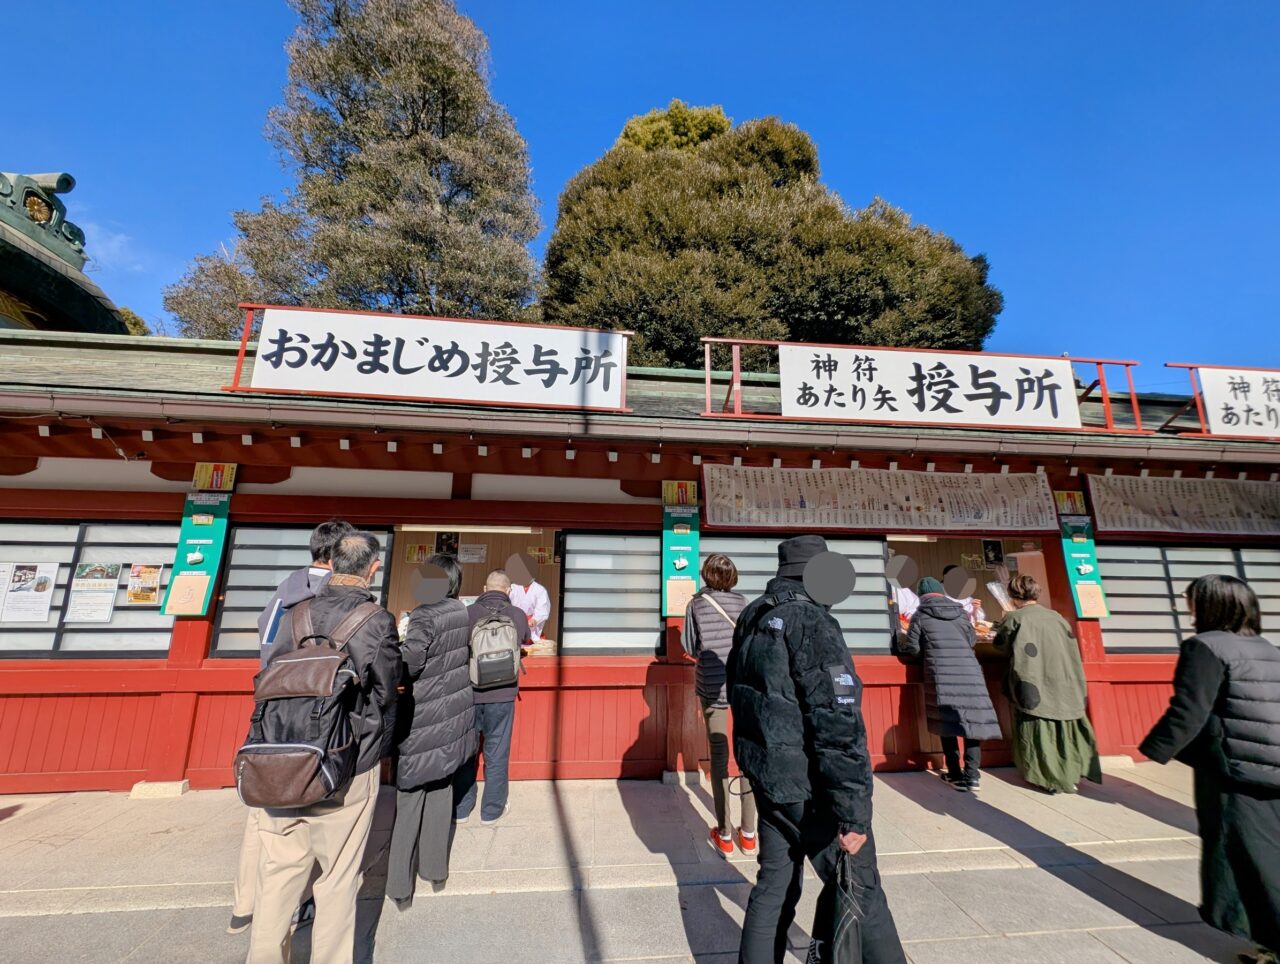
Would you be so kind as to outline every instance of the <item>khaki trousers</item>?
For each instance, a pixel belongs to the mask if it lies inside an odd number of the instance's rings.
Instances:
[[[312,927],[312,964],[349,964],[353,960],[358,892],[362,881],[361,867],[373,819],[379,786],[378,766],[356,776],[341,798],[298,811],[260,811],[258,836],[263,851],[257,881],[257,901],[252,928],[248,964],[288,964],[291,941],[291,919],[299,905],[315,864],[321,869],[312,887],[317,913]]]
[[[233,916],[243,917],[252,915],[255,909],[258,869],[262,850],[259,838],[259,817],[262,812],[259,808],[249,807],[239,860],[239,865],[234,887],[232,912]]]

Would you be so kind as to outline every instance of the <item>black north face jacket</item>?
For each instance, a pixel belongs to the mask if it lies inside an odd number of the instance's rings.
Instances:
[[[866,833],[871,825],[872,776],[861,706],[862,689],[839,626],[827,608],[811,601],[798,580],[774,577],[767,586],[765,595],[748,605],[738,620],[727,668],[729,700],[732,707],[736,759],[756,790],[775,803],[795,803],[815,799],[829,805],[843,829]]]

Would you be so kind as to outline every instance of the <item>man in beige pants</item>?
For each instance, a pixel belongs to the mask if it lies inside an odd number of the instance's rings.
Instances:
[[[349,964],[353,960],[357,901],[362,878],[361,868],[377,800],[381,759],[389,745],[390,717],[402,669],[396,620],[382,609],[362,624],[345,647],[361,680],[362,697],[351,715],[352,731],[358,735],[359,751],[353,781],[335,798],[305,808],[261,810],[258,820],[262,855],[258,866],[257,891],[248,958],[249,964],[287,964],[290,954],[291,920],[315,867],[320,869],[312,887],[316,908],[312,929],[311,960],[316,964]],[[312,634],[327,634],[359,606],[374,599],[368,587],[381,562],[381,548],[375,535],[358,531],[341,539],[332,551],[333,574],[308,605]],[[292,624],[295,608],[282,619],[276,650],[298,645]]]
[[[258,893],[248,961],[255,963],[288,961],[292,934],[291,921],[311,877],[314,860],[322,871],[311,887],[317,907],[311,938],[311,960],[317,964],[349,962],[353,959],[358,891],[362,882],[361,867],[377,800],[380,770],[376,767],[356,776],[340,798],[300,811],[260,811],[259,834],[263,853],[259,868]]]
[[[334,519],[317,526],[310,536],[309,547],[312,562],[309,567],[292,572],[280,585],[258,618],[261,665],[265,666],[277,636],[279,627],[285,613],[293,606],[316,595],[331,573],[331,556],[334,545],[343,537],[356,531],[348,522]],[[232,918],[226,932],[238,935],[251,925],[256,897],[256,882],[261,849],[258,839],[260,809],[249,808],[233,896]],[[302,900],[310,901],[309,888]]]

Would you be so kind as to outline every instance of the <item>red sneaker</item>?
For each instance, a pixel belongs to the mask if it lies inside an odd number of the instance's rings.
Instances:
[[[728,837],[722,836],[718,828],[712,827],[709,832],[708,838],[708,842],[712,849],[721,856],[726,859],[734,853],[734,842],[732,836]]]
[[[756,833],[748,834],[740,829],[735,834],[738,848],[743,855],[748,857],[755,856],[758,851],[758,845]]]

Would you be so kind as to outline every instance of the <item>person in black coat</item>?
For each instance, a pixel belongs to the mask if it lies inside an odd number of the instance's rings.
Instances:
[[[469,615],[467,606],[458,599],[462,576],[461,568],[452,556],[434,555],[428,560],[447,580],[444,599],[418,606],[410,615],[408,630],[402,647],[407,689],[400,711],[402,722],[397,771],[397,810],[390,846],[386,892],[402,911],[412,901],[415,871],[439,892],[447,879],[454,807],[454,779],[457,771],[477,754],[478,742],[469,669]]]
[[[861,687],[840,628],[828,607],[813,601],[802,580],[807,562],[827,551],[824,538],[803,535],[780,543],[778,575],[767,584],[765,595],[749,604],[738,619],[727,667],[728,698],[734,714],[734,746],[739,766],[751,782],[758,810],[758,875],[746,909],[739,960],[745,964],[781,964],[787,950],[787,934],[800,896],[806,855],[823,883],[812,930],[815,940],[809,959],[825,964],[831,960],[836,898],[836,870],[843,860],[849,867],[862,911],[858,926],[863,961],[872,964],[905,964],[906,959],[879,879],[872,828],[872,778],[866,731],[861,712]]]
[[[1196,810],[1202,846],[1201,871],[1202,897],[1200,916],[1211,926],[1257,943],[1261,948],[1256,956],[1241,955],[1241,960],[1275,963],[1280,944],[1280,651],[1262,636],[1258,598],[1243,581],[1231,576],[1210,575],[1193,580],[1186,594],[1197,634],[1182,643],[1170,706],[1139,747],[1141,752],[1159,764],[1175,758],[1193,767]]]
[[[901,655],[922,657],[924,666],[924,686],[928,731],[941,739],[946,765],[945,779],[953,788],[962,791],[978,790],[980,782],[981,740],[1001,738],[999,723],[982,670],[974,652],[976,637],[974,628],[962,604],[948,598],[938,580],[926,577],[919,584],[920,605],[912,618],[908,632],[899,646]],[[964,739],[964,763],[962,769],[959,742]]]

